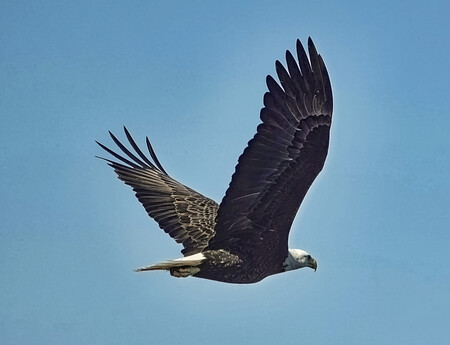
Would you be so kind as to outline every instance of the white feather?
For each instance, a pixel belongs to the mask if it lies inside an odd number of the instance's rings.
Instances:
[[[300,249],[289,249],[288,251],[288,255],[283,264],[283,266],[285,270],[286,271],[307,267],[309,262],[308,258],[309,254],[305,251]]]

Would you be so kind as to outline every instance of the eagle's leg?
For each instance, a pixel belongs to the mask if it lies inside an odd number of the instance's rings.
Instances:
[[[186,267],[176,267],[170,268],[170,273],[172,276],[180,278],[181,277],[186,277],[191,276],[199,272],[200,270],[200,268],[196,267],[188,267],[184,266]]]

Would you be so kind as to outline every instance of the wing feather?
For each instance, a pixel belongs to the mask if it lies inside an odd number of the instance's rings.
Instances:
[[[147,137],[146,142],[152,162],[140,149],[126,128],[124,127],[125,134],[136,155],[128,149],[110,132],[111,138],[118,147],[127,157],[126,158],[110,149],[102,144],[97,142],[102,148],[122,163],[103,158],[115,171],[120,179],[133,188],[138,199],[142,204],[150,217],[156,220],[161,228],[179,243],[183,244],[184,248],[182,252],[185,256],[197,253],[207,246],[210,239],[214,234],[215,220],[219,204],[171,178],[162,167]]]
[[[213,249],[222,248],[246,254],[252,257],[271,256],[275,263],[287,256],[287,239],[292,222],[306,193],[323,166],[327,155],[332,112],[332,99],[331,86],[326,68],[311,39],[308,40],[309,60],[300,41],[296,44],[298,63],[290,52],[286,52],[287,70],[278,60],[275,64],[276,70],[281,86],[270,76],[265,79],[269,92],[264,95],[264,106],[260,115],[262,122],[257,128],[257,132],[240,157],[228,189],[218,211],[215,237],[210,242],[207,248]]]

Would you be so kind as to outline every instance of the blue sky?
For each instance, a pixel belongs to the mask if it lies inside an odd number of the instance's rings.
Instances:
[[[5,344],[263,344],[286,343],[323,344],[446,344],[449,338],[450,276],[448,257],[450,250],[450,164],[449,7],[447,0],[407,2],[313,1],[120,1],[0,1],[0,175],[2,179],[0,249],[0,343]],[[284,60],[285,49],[293,50],[298,37],[304,42],[311,36],[329,68],[335,102],[330,152],[324,169],[306,197],[291,232],[290,247],[307,249],[319,262],[318,272],[305,269],[271,277],[255,285],[238,286],[197,279],[175,279],[162,272],[138,274],[132,268],[180,256],[180,247],[151,221],[128,187],[117,180],[112,170],[94,156],[104,154],[94,140],[110,145],[108,129],[123,139],[122,126],[126,125],[141,145],[148,134],[163,165],[173,177],[220,202],[239,156],[257,128],[267,74],[275,75],[274,60]]]

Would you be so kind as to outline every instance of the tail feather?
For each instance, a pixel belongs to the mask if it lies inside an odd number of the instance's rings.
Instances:
[[[165,270],[170,271],[177,268],[188,267],[195,267],[201,265],[206,259],[204,255],[200,253],[178,259],[173,260],[169,260],[153,265],[146,266],[137,268],[133,271],[138,272],[147,271],[160,270]]]

